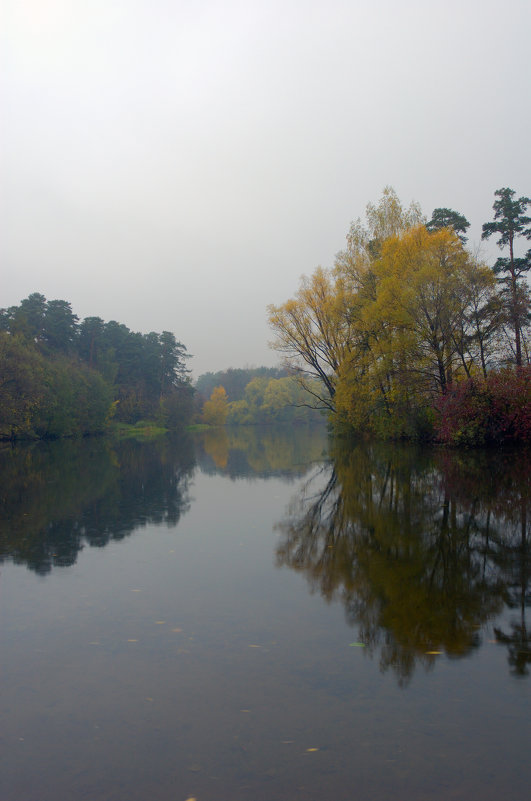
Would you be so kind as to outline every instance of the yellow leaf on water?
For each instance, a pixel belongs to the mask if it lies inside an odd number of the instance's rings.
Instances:
[[[438,651],[434,650],[435,651],[429,651],[425,652],[425,654],[430,655],[439,655],[443,653],[442,651]]]
[[[260,648],[263,646],[259,645],[251,644],[247,647],[254,648]]]
[[[136,639],[129,639],[126,641],[131,642],[138,642],[138,640]]]
[[[180,628],[173,628],[172,631],[175,632],[182,632],[182,629]]]
[[[158,620],[159,621],[155,621],[155,622],[157,625],[161,625],[166,623],[166,621]]]
[[[141,590],[139,589],[132,589],[131,592],[141,592]]]
[[[315,752],[319,751],[319,748],[314,747],[313,748],[309,748],[308,747],[307,752]]]

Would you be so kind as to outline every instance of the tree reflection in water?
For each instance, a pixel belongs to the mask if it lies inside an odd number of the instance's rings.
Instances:
[[[453,657],[465,656],[481,644],[480,629],[507,606],[519,609],[520,617],[508,633],[495,628],[496,640],[508,646],[510,663],[515,673],[527,674],[531,653],[524,612],[530,600],[529,586],[530,566],[528,544],[530,481],[530,453],[457,453],[446,450],[421,451],[406,445],[360,443],[348,449],[339,444],[333,445],[330,462],[313,476],[290,506],[285,520],[277,525],[282,537],[277,547],[277,563],[306,574],[312,591],[318,590],[327,601],[338,600],[344,605],[349,623],[359,627],[359,637],[370,655],[379,654],[381,669],[395,671],[401,684],[407,683],[417,662],[430,669],[439,651]]]
[[[325,425],[307,426],[282,426],[258,426],[222,427],[210,429],[198,438],[198,461],[202,471],[208,474],[222,473],[233,479],[261,479],[273,477],[281,477],[289,481],[304,475],[308,470],[308,465],[312,462],[321,461],[328,451],[328,437]]]
[[[43,575],[49,573],[53,566],[73,566],[84,545],[103,547],[111,541],[123,539],[135,529],[148,523],[165,523],[173,527],[189,507],[188,486],[195,464],[193,442],[186,437],[174,438],[167,437],[145,442],[130,440],[115,442],[104,439],[68,440],[2,449],[0,456],[0,481],[2,500],[0,507],[0,562],[8,558]]]

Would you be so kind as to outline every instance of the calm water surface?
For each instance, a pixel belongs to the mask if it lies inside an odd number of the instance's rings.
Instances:
[[[328,443],[324,430],[241,430],[173,440],[111,444],[103,440],[49,443],[0,451],[0,581],[1,739],[0,800],[5,801],[230,801],[415,800],[528,799],[530,782],[531,651],[526,619],[530,599],[530,454],[448,452],[395,445],[360,443],[347,448]]]

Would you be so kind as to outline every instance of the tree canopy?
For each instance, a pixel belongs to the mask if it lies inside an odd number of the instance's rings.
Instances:
[[[47,300],[41,293],[33,293],[16,306],[0,310],[0,363],[3,369],[0,384],[0,437],[37,436],[66,436],[102,431],[111,415],[124,422],[134,423],[143,418],[158,419],[172,427],[183,425],[191,416],[193,409],[193,391],[188,376],[186,347],[170,332],[140,334],[115,321],[105,322],[100,317],[86,317],[81,323],[66,300]]]
[[[507,322],[514,335],[514,353],[516,365],[521,366],[523,362],[522,351],[522,330],[528,324],[530,303],[528,286],[520,279],[531,267],[531,250],[523,257],[515,257],[515,240],[520,237],[531,240],[531,218],[525,214],[527,208],[531,203],[531,199],[527,197],[514,198],[515,191],[506,187],[495,191],[496,199],[493,205],[494,221],[483,224],[482,238],[487,239],[498,233],[497,245],[502,249],[509,246],[509,258],[498,258],[493,268],[503,287],[501,295],[504,301]]]
[[[499,261],[493,270],[466,249],[463,235],[469,224],[465,217],[449,209],[437,208],[427,223],[415,203],[405,210],[393,190],[387,186],[379,203],[367,205],[366,223],[358,219],[349,229],[346,248],[337,255],[333,269],[317,268],[311,276],[304,276],[294,297],[279,306],[268,306],[269,322],[275,337],[271,346],[279,352],[317,407],[329,409],[336,424],[393,436],[429,436],[440,417],[440,400],[461,381],[485,381],[491,371],[512,363],[519,367],[528,362],[529,294],[519,278],[527,268],[527,262],[513,258],[509,269],[512,291],[496,277],[506,267]],[[522,197],[511,211],[512,234],[507,233],[511,190],[499,190],[504,205],[497,211],[499,221],[483,227],[486,233],[501,230],[501,242],[512,242],[510,235],[531,236],[530,220],[522,214],[528,200]],[[507,323],[518,336],[511,355],[511,338],[507,336]]]

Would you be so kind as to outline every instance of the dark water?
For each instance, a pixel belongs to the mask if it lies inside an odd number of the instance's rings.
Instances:
[[[456,453],[385,444],[329,445],[324,431],[241,431],[185,439],[111,445],[103,440],[53,443],[0,451],[0,680],[0,800],[5,801],[245,801],[436,799],[528,799],[530,782],[531,650],[526,618],[530,601],[530,454]]]

